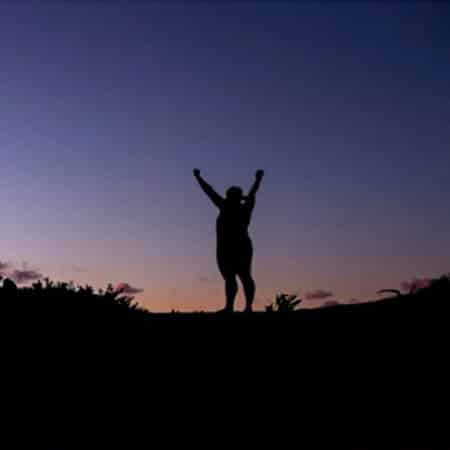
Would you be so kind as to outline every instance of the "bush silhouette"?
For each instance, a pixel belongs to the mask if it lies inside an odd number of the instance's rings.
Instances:
[[[427,297],[431,300],[434,300],[446,298],[450,301],[450,274],[445,274],[438,278],[435,278],[429,281],[428,285],[423,287],[412,287],[408,293],[403,293],[397,289],[383,289],[376,292],[379,294],[392,294],[398,299],[414,299]]]
[[[106,289],[95,290],[91,285],[77,286],[72,282],[54,282],[47,278],[42,281],[37,281],[29,287],[17,288],[11,280],[5,279],[0,289],[0,301],[2,308],[15,317],[33,318],[34,321],[73,323],[99,322],[104,323],[110,320],[121,320],[140,317],[145,315],[149,312],[138,305],[131,296],[124,295],[122,290],[114,289],[112,285],[108,285]]]
[[[277,295],[274,303],[267,306],[266,308],[266,312],[278,312],[282,313],[291,312],[295,311],[302,301],[301,299],[297,298],[297,295],[292,295],[281,293]]]

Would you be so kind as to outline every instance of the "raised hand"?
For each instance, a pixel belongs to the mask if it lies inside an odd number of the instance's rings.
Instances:
[[[194,176],[202,189],[214,204],[220,209],[222,206],[224,202],[224,200],[200,175],[200,170],[196,167],[193,171]]]
[[[255,176],[255,180],[247,196],[249,204],[252,203],[254,206],[255,196],[260,186],[262,179],[264,175],[264,171],[260,169],[258,171],[257,169]]]

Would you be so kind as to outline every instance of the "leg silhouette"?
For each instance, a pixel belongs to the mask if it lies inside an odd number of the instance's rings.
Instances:
[[[234,274],[228,274],[225,277],[226,304],[225,310],[228,311],[233,311],[234,307],[235,298],[237,294],[238,288],[236,277]]]
[[[251,312],[255,295],[255,289],[256,291],[255,283],[250,273],[240,274],[239,276],[243,285],[245,297],[246,299],[246,304],[245,311],[247,312]]]

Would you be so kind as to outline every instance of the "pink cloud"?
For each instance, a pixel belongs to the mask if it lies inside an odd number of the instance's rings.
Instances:
[[[414,278],[408,281],[403,281],[401,284],[401,289],[404,291],[409,292],[413,292],[419,289],[425,288],[429,286],[432,280],[429,278]]]
[[[129,295],[135,295],[143,292],[145,290],[138,288],[134,287],[129,284],[125,282],[122,282],[117,285],[116,290],[120,291],[124,294]]]
[[[318,289],[318,290],[307,292],[304,297],[308,300],[319,300],[334,296],[332,295],[334,294],[330,291],[322,290],[323,289]]]
[[[19,284],[30,283],[28,282],[36,281],[44,277],[43,276],[39,271],[38,271],[30,269],[16,269],[11,273],[7,276]]]
[[[0,261],[0,276],[3,277],[7,276],[6,274],[8,269],[11,267],[10,263]]]
[[[334,300],[330,300],[325,302],[321,305],[321,308],[324,308],[336,306],[340,305],[341,304],[337,301]]]

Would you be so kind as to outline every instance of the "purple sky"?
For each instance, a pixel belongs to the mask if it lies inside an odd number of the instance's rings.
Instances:
[[[281,290],[309,296],[309,306],[331,299],[375,298],[377,289],[400,286],[402,281],[450,272],[450,149],[450,57],[450,4],[344,6],[288,4],[165,6],[141,3],[47,2],[2,3],[0,7],[0,127],[2,227],[2,262],[10,262],[10,269],[33,270],[57,278],[102,286],[123,282],[145,291],[136,297],[152,310],[219,308],[222,304],[222,282],[215,266],[214,243],[215,212],[193,181],[192,167],[201,167],[203,176],[222,192],[232,183],[248,188],[258,167],[267,170],[252,223],[259,308]],[[318,299],[320,291],[333,295]]]

